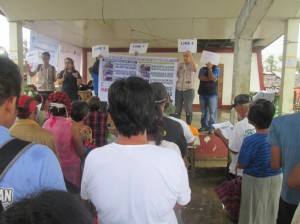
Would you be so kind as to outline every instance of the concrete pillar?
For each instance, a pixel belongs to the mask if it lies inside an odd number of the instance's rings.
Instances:
[[[250,92],[250,85],[251,65],[253,41],[252,40],[253,34],[273,3],[274,0],[246,0],[244,5],[236,22],[235,31],[235,38],[234,57],[233,70],[232,93],[232,100],[237,95],[244,93],[247,94]],[[235,123],[236,119],[234,111],[232,110],[230,122]]]
[[[21,22],[9,22],[9,51],[14,53],[16,56],[16,58],[12,60],[19,66],[22,76],[24,79],[23,73],[24,75],[24,70],[23,61],[24,57],[23,56],[23,43],[22,26]]]
[[[279,114],[293,113],[294,88],[295,86],[295,76],[297,59],[298,39],[299,29],[299,25],[300,19],[290,19],[285,22],[284,44],[283,53],[282,78],[281,79],[281,93],[279,103]]]

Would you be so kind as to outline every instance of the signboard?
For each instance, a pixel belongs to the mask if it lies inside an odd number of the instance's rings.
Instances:
[[[107,57],[109,54],[109,45],[98,45],[96,46],[92,46],[92,57],[95,58],[100,55],[104,56],[102,57]]]
[[[122,78],[126,78],[130,76],[138,76],[144,79],[149,81],[149,83],[155,82],[159,82],[164,84],[170,96],[173,101],[175,100],[175,92],[177,77],[177,58],[152,57],[148,57],[142,56],[138,57],[121,55],[112,55],[101,59],[99,65],[99,90],[98,90],[100,99],[104,101],[108,101],[108,90],[111,84],[116,80]]]
[[[142,54],[142,53],[146,53],[148,48],[148,43],[131,43],[130,45],[129,54],[133,54],[137,52],[137,53]]]
[[[197,53],[197,40],[196,38],[194,39],[178,39],[178,52],[185,52],[190,51],[192,53]]]
[[[220,60],[220,54],[215,53],[207,51],[203,51],[201,56],[200,63],[207,64],[209,62],[214,65],[218,65]]]
[[[49,52],[50,56],[50,64],[57,68],[58,64],[59,45],[59,41],[56,40],[38,33],[31,31],[30,34],[31,35],[30,40],[30,47],[29,51],[31,52],[33,51],[37,51],[39,55],[39,61],[35,64],[43,64],[41,57],[40,57],[43,52]]]

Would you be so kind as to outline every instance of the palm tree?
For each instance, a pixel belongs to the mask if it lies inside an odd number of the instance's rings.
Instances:
[[[269,55],[267,59],[265,61],[269,66],[269,71],[272,72],[273,72],[274,68],[275,70],[276,68],[277,61],[275,61],[274,55]]]

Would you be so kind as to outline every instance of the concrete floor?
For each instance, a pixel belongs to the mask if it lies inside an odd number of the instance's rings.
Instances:
[[[225,180],[226,168],[206,168],[202,169],[197,168],[196,171],[196,178],[192,179],[190,177],[190,185],[192,193],[192,197],[191,201],[181,212],[181,218],[182,222],[178,224],[229,224],[234,223],[229,219],[225,210],[223,210],[221,203],[214,192],[214,188],[220,184]]]
[[[196,178],[190,178],[190,185],[192,193],[191,201],[181,212],[181,223],[178,224],[229,224],[234,223],[229,218],[226,211],[224,210],[220,201],[214,192],[214,188],[221,184],[225,180],[226,168],[227,161],[221,160],[212,159],[209,161],[203,161],[196,158]],[[218,110],[218,123],[225,121],[230,120],[230,110]],[[195,112],[192,121],[192,125],[200,129],[201,112]],[[185,120],[185,114],[182,115],[181,119]]]

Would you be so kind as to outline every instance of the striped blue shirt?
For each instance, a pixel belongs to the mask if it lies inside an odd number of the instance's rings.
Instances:
[[[277,175],[283,172],[281,169],[276,171],[271,168],[271,148],[270,144],[266,142],[267,134],[258,134],[256,133],[244,139],[238,160],[241,165],[245,167],[244,173],[256,177],[267,177]]]

